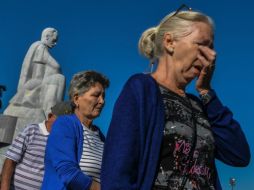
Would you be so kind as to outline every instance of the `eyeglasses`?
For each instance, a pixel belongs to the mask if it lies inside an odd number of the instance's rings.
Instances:
[[[192,8],[184,4],[182,4],[175,12],[171,17],[173,17],[179,13],[181,11],[185,9],[189,10],[187,11],[192,11]]]

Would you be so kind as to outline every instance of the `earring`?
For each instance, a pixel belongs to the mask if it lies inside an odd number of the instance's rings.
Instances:
[[[175,53],[174,52],[174,48],[173,47],[169,47],[168,49],[167,47],[167,51],[171,54]]]

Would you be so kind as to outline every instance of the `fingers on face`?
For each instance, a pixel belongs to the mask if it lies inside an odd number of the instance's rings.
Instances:
[[[205,65],[203,66],[207,66],[214,67],[216,56],[216,52],[213,50],[205,46],[199,46],[200,53],[199,53],[197,57],[198,57],[198,59]]]
[[[215,69],[215,65],[212,61],[212,63],[208,61],[205,57],[199,54],[198,53],[197,57],[203,65],[203,69],[202,69],[201,73],[207,75],[205,74],[211,73],[213,73],[211,72]]]
[[[198,53],[197,57],[201,62],[202,63],[204,67],[208,67],[209,66],[209,62],[203,55],[199,54]]]

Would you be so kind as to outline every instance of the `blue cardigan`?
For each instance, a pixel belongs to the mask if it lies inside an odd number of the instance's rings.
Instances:
[[[162,98],[157,83],[150,75],[142,74],[136,74],[129,79],[125,85],[115,105],[111,122],[104,147],[104,153],[102,165],[101,183],[102,190],[150,190],[153,185],[156,172],[161,144],[163,136],[164,122],[164,107]],[[233,119],[232,114],[228,108],[224,107],[214,93],[213,98],[204,109],[211,124],[215,140],[216,153],[215,151],[216,158],[227,164],[234,166],[244,166],[248,165],[250,158],[250,153],[248,144],[244,135],[238,123]],[[215,185],[217,190],[221,189],[218,176]]]
[[[73,190],[89,190],[90,186],[92,182],[92,178],[86,175],[81,171],[79,167],[79,163],[83,150],[83,127],[81,123],[75,114],[71,115],[59,116],[53,125],[52,130],[48,138],[46,149],[45,158],[45,172],[41,190],[66,190],[64,189]],[[100,136],[102,141],[106,140],[100,131]]]

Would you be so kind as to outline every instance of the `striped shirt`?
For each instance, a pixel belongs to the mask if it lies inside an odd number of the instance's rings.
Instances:
[[[44,173],[44,159],[46,142],[48,137],[48,133],[46,129],[45,122],[44,123],[28,125],[15,139],[12,144],[9,148],[5,156],[13,161],[18,162],[15,169],[11,186],[11,189],[22,190],[29,190],[40,189]]]
[[[84,137],[83,142],[83,151],[79,165],[82,172],[86,175],[91,177],[96,181],[100,183],[101,164],[103,151],[104,146],[104,142],[102,142],[99,135],[99,131],[93,131],[84,126],[83,127],[84,131],[83,132]]]

